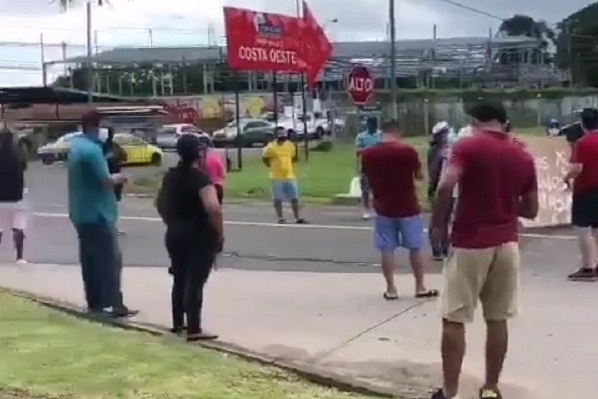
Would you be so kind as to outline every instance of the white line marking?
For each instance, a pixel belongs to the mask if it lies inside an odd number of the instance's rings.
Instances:
[[[258,222],[228,221],[224,221],[225,225],[235,226],[258,227],[283,228],[315,229],[324,230],[364,231],[372,231],[373,227],[365,226],[335,225],[311,224],[285,224]],[[527,238],[549,239],[566,240],[575,240],[577,236],[569,235],[557,235],[528,233],[524,233],[519,236]],[[120,220],[151,222],[162,222],[160,218],[156,217],[134,216],[121,216]],[[68,214],[64,213],[56,213],[36,212],[34,216],[45,218],[68,218]],[[427,229],[424,230],[427,234]]]

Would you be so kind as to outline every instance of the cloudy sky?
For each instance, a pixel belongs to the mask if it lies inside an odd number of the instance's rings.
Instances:
[[[295,0],[112,0],[109,6],[94,9],[93,29],[96,33],[96,44],[101,49],[116,46],[146,46],[151,42],[155,45],[199,45],[208,43],[210,29],[214,32],[211,39],[221,42],[223,34],[222,5],[251,8],[258,10],[291,14],[295,12]],[[41,51],[38,43],[43,34],[45,60],[55,60],[62,58],[61,42],[67,42],[67,57],[85,54],[85,17],[82,0],[67,12],[59,12],[58,5],[50,0],[0,0],[0,23],[3,28],[0,32],[0,86],[13,85],[41,84]],[[430,38],[436,23],[439,37],[486,36],[490,28],[495,30],[500,23],[498,19],[478,14],[450,4],[451,0],[396,0],[397,34],[399,38]],[[388,0],[307,0],[314,13],[333,40],[383,40],[386,32]],[[529,15],[553,23],[594,1],[584,0],[457,0],[462,4],[471,6],[499,18],[505,18],[517,13]],[[50,72],[50,78],[61,72],[61,68],[55,67]],[[333,19],[338,19],[338,23],[328,23]],[[17,46],[15,42],[30,43]]]

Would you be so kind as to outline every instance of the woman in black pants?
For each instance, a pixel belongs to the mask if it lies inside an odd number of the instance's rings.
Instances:
[[[190,134],[181,136],[177,143],[177,151],[181,159],[177,166],[170,169],[163,178],[157,201],[158,210],[167,227],[165,238],[166,247],[171,260],[170,272],[173,276],[172,303],[173,333],[183,333],[186,317],[187,341],[193,341],[218,338],[202,330],[201,315],[203,300],[203,289],[213,266],[216,254],[222,251],[223,237],[223,228],[222,213],[215,189],[207,175],[200,169],[201,155],[205,150],[196,136]]]

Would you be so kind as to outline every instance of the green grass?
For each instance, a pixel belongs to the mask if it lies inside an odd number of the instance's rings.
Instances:
[[[357,173],[357,163],[354,145],[335,143],[332,151],[328,152],[310,151],[308,162],[304,158],[303,148],[299,148],[299,161],[296,165],[296,169],[302,200],[306,202],[325,203],[331,203],[335,194],[348,193],[350,183]],[[256,199],[270,199],[270,181],[268,175],[268,170],[259,158],[251,158],[244,162],[242,171],[230,173],[226,185],[226,196],[235,198]],[[407,140],[420,151],[420,155],[425,161],[426,138],[417,137]],[[423,190],[426,184],[421,184]]]
[[[310,150],[308,161],[305,161],[304,148],[299,148],[299,161],[296,166],[302,201],[310,203],[330,204],[336,194],[348,192],[350,183],[357,173],[357,164],[354,145],[350,144],[335,143],[332,152],[319,152]],[[270,200],[270,183],[267,169],[259,157],[244,159],[242,171],[230,173],[226,185],[226,199],[257,200]],[[139,179],[127,191],[138,193],[154,193],[159,177]],[[417,148],[424,168],[426,167],[427,137],[413,137],[405,140]],[[426,195],[427,180],[418,183],[418,196],[425,211],[429,206]],[[531,128],[517,129],[516,134],[530,136],[544,135],[544,127]],[[428,171],[424,170],[425,177]]]
[[[141,333],[120,330],[80,320],[0,292],[0,397],[4,394],[28,397],[88,399],[151,399],[156,398],[199,399],[332,399],[367,398],[309,384],[275,368],[267,368],[216,352],[188,345],[173,339],[168,340]]]

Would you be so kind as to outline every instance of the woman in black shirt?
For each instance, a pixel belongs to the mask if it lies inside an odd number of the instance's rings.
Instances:
[[[201,311],[203,303],[203,289],[212,268],[216,255],[222,251],[223,239],[223,228],[222,213],[215,189],[207,175],[199,168],[202,150],[200,141],[196,136],[189,134],[181,136],[177,143],[177,151],[180,157],[178,165],[170,169],[163,178],[157,201],[158,210],[167,227],[165,238],[166,247],[171,260],[171,272],[173,276],[172,301],[173,333],[181,333],[184,327],[185,315],[187,320],[187,341],[193,341],[218,338],[217,336],[209,334],[202,330],[201,321]]]

